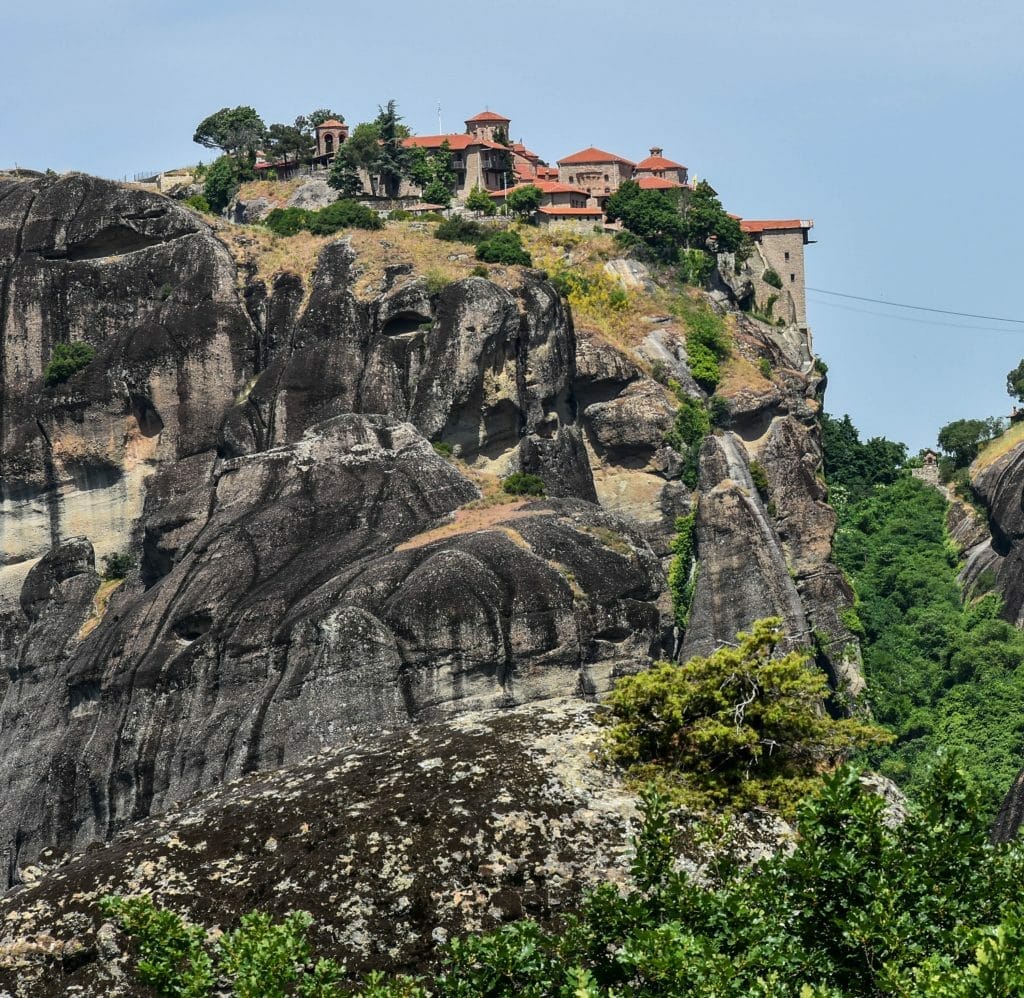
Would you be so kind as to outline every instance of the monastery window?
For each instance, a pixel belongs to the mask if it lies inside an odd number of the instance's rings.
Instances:
[[[789,262],[790,256],[790,255],[789,251],[786,251],[784,255],[785,260]]]
[[[790,276],[790,278],[791,282],[795,282],[795,274],[791,273]]]
[[[604,181],[607,183],[609,180],[609,176],[610,175],[606,174],[604,176]]]
[[[334,138],[332,134],[328,133],[324,135],[324,146],[325,150],[328,155],[332,153],[334,144]]]

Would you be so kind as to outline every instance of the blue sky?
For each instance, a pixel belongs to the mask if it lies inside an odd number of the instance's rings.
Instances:
[[[436,102],[442,103],[446,130],[461,130],[462,119],[488,106],[513,118],[512,132],[550,161],[592,143],[638,160],[652,144],[712,181],[729,209],[748,217],[814,217],[816,245],[808,247],[808,282],[812,287],[953,310],[1024,319],[1019,230],[1024,219],[1020,164],[1024,151],[1019,112],[1024,96],[1024,3],[891,0],[842,5],[814,0],[592,3],[522,0],[514,5],[458,0],[449,3],[191,0],[155,6],[126,0],[49,0],[5,10],[5,70],[0,81],[0,162],[122,176],[211,158],[190,140],[196,122],[223,105],[253,104],[269,124],[326,105],[358,123],[392,96],[414,131],[436,131]],[[1024,354],[1024,327],[906,312],[904,322],[887,316],[889,309],[811,294],[809,312],[817,349],[830,366],[829,411],[849,413],[865,435],[885,434],[918,448],[933,443],[937,428],[952,419],[1006,413],[1005,374]]]

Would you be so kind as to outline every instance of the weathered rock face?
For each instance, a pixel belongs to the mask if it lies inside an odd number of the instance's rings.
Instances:
[[[1004,601],[1004,617],[1019,627],[1024,626],[1024,479],[1024,446],[1018,445],[980,471],[972,468],[971,485],[988,511],[988,532],[979,530],[979,526],[970,516],[962,515],[957,519],[958,531],[965,543],[966,564],[961,577],[966,587],[972,586],[986,569],[994,573],[996,587],[1002,593]]]
[[[175,461],[214,447],[235,385],[244,381],[251,362],[252,328],[235,290],[235,268],[226,250],[194,214],[171,201],[84,176],[0,183],[0,354],[4,384],[0,405],[0,597],[14,598],[26,570],[57,541],[86,534],[100,555],[127,547],[132,522],[142,511],[145,478],[160,462]],[[66,384],[46,387],[42,373],[57,343],[79,340],[97,349],[95,361]]]
[[[3,512],[0,584],[0,875],[13,882],[42,848],[76,849],[241,774],[287,765],[383,728],[409,728],[469,710],[602,691],[614,675],[679,651],[663,576],[677,517],[698,508],[699,581],[683,651],[708,649],[769,612],[783,615],[794,643],[819,630],[836,680],[856,686],[855,650],[837,616],[849,593],[828,560],[833,519],[817,477],[816,394],[819,387],[804,337],[737,319],[733,339],[747,368],[767,358],[777,373],[725,391],[733,429],[708,439],[696,495],[680,483],[681,457],[663,444],[677,405],[671,391],[645,373],[654,362],[695,396],[681,332],[660,316],[634,356],[590,336],[578,342],[571,318],[553,287],[529,271],[512,291],[475,277],[434,290],[403,266],[389,267],[381,286],[357,293],[360,262],[345,239],[325,246],[308,288],[292,273],[240,287],[232,257],[198,217],[168,200],[76,176],[0,183],[0,341],[4,384],[0,428]],[[551,499],[498,505],[478,487],[517,469],[542,475]],[[56,342],[87,340],[97,359],[61,386],[45,387],[42,372]],[[120,588],[100,587],[95,559],[128,548],[137,566]],[[768,476],[769,499],[759,497],[749,472],[755,458]],[[427,441],[448,445],[461,462],[446,460]]]

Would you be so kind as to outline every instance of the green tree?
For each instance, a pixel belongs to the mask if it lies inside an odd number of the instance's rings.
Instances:
[[[335,157],[331,164],[327,179],[327,183],[333,188],[339,191],[341,197],[355,199],[364,193],[362,179],[355,164],[356,156],[349,154],[348,142]]]
[[[310,138],[297,127],[284,124],[275,123],[269,126],[264,150],[268,158],[272,161],[283,161],[286,165],[290,158],[295,161],[306,158],[311,154],[313,146]]]
[[[506,195],[506,204],[510,212],[522,218],[529,218],[539,207],[544,194],[538,186],[531,184],[516,187]]]
[[[379,145],[374,166],[380,178],[384,193],[388,198],[397,196],[402,180],[409,177],[412,158],[410,150],[404,146],[403,140],[409,136],[409,129],[402,124],[402,120],[397,111],[396,101],[392,99],[383,107],[378,107],[379,113],[374,123],[377,129]]]
[[[1012,370],[1007,374],[1007,391],[1010,396],[1020,402],[1024,402],[1024,358],[1020,363]]]
[[[377,194],[378,160],[380,149],[380,131],[376,122],[365,122],[356,125],[348,139],[342,146],[333,163],[338,164],[338,160],[343,160],[342,164],[337,167],[339,171],[343,170],[348,171],[349,175],[358,175],[357,171],[361,169],[368,174],[372,193]],[[336,182],[331,185],[336,187],[341,181],[342,173],[335,174],[332,169],[332,175],[336,177]],[[347,183],[351,190],[351,179]]]
[[[225,209],[239,188],[238,172],[235,163],[230,156],[221,156],[207,170],[204,183],[203,194],[207,201],[212,212],[219,214]]]
[[[955,468],[965,468],[975,459],[981,446],[995,435],[993,421],[981,419],[959,419],[943,426],[938,433],[938,446],[943,452],[951,457]]]
[[[686,200],[683,212],[684,220],[684,241],[689,248],[707,249],[710,240],[716,247],[718,252],[735,252],[741,249],[744,242],[744,236],[739,222],[725,211],[713,188],[705,181],[700,181]]]
[[[311,136],[315,136],[315,129],[325,121],[333,119],[344,123],[344,116],[327,108],[319,108],[306,115],[301,115],[295,119],[293,126]]]
[[[193,141],[208,148],[219,148],[226,154],[238,159],[244,156],[254,160],[256,151],[263,142],[266,135],[266,126],[253,107],[247,106],[240,106],[232,108],[223,108],[204,119],[197,127],[193,137]]]
[[[634,181],[627,181],[622,184],[606,203],[605,212],[609,221],[621,220],[626,229],[644,242],[658,260],[667,263],[675,263],[684,242],[685,234],[678,193],[655,190],[644,190]]]
[[[871,493],[875,485],[889,485],[897,480],[907,459],[906,445],[880,437],[871,438],[865,443],[861,442],[858,431],[847,414],[838,419],[822,412],[821,426],[824,472],[830,487],[841,486],[851,501],[856,501]]]
[[[523,246],[519,234],[513,230],[498,231],[477,244],[476,258],[485,262],[511,265],[532,266],[532,258],[527,250]]]
[[[494,201],[489,194],[478,185],[475,185],[466,198],[465,205],[468,210],[481,213],[487,216],[491,216],[495,214],[497,209]]]
[[[834,719],[821,709],[828,692],[825,674],[811,665],[809,653],[793,651],[778,657],[775,652],[784,636],[778,618],[756,621],[750,632],[737,635],[738,647],[724,647],[707,657],[695,657],[682,665],[664,662],[640,674],[620,678],[606,703],[611,722],[608,738],[611,755],[640,776],[660,776],[680,799],[697,806],[732,803],[791,807],[811,788],[822,769],[836,764],[856,750],[891,739],[886,732],[855,719]]]

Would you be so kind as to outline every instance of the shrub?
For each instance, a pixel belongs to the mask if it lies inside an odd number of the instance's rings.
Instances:
[[[701,443],[710,431],[711,425],[707,411],[700,400],[683,394],[679,398],[679,405],[672,429],[665,437],[665,443],[683,454],[689,446]]]
[[[471,275],[484,278],[488,278],[490,273],[488,268],[482,264],[476,264],[471,271]]]
[[[107,580],[123,579],[134,566],[134,561],[129,553],[112,553],[104,556],[102,560],[103,564],[102,577]]]
[[[452,279],[440,271],[432,270],[425,275],[425,287],[428,294],[432,297],[438,295],[452,283]]]
[[[491,216],[496,213],[497,207],[494,202],[489,193],[476,185],[469,193],[465,202],[465,207],[469,210],[482,213],[487,216]]]
[[[222,156],[212,163],[205,174],[203,194],[212,212],[219,215],[235,195],[239,186],[238,171],[234,160],[228,156]]]
[[[502,488],[505,493],[515,495],[544,496],[546,491],[543,479],[536,475],[517,471],[505,478],[502,483]]]
[[[47,386],[51,386],[68,381],[76,373],[86,367],[93,359],[96,352],[94,347],[80,340],[68,343],[57,343],[44,370],[44,380]]]
[[[383,222],[375,211],[355,201],[347,199],[340,199],[317,212],[311,213],[307,227],[314,234],[328,235],[345,228],[357,228],[369,230],[378,230],[383,228]]]
[[[279,236],[293,236],[309,227],[309,219],[313,212],[297,207],[289,207],[287,208],[276,208],[270,211],[263,221],[263,225]]]
[[[691,309],[685,318],[688,328],[686,339],[688,366],[695,381],[706,391],[710,393],[716,389],[721,379],[720,362],[729,356],[729,343],[723,318],[706,308]]]
[[[716,265],[715,257],[701,249],[682,249],[679,254],[679,277],[684,283],[699,287],[708,287]]]
[[[758,363],[758,370],[767,381],[772,379],[773,370],[771,362],[768,358],[761,358]]]
[[[199,212],[207,214],[211,214],[212,212],[210,204],[204,194],[196,194],[184,200],[185,205]]]
[[[762,275],[762,280],[767,284],[777,289],[781,289],[783,286],[783,281],[779,274],[772,268],[767,268]]]
[[[711,805],[769,805],[788,811],[812,788],[818,773],[857,750],[892,740],[886,732],[856,719],[834,719],[820,709],[829,689],[825,674],[809,665],[808,653],[793,651],[779,658],[774,655],[783,635],[779,618],[756,621],[749,632],[737,635],[737,647],[722,647],[706,658],[698,656],[681,665],[663,662],[643,673],[620,678],[607,701],[610,726],[606,739],[610,755],[640,777],[657,777],[680,802],[699,807]]]
[[[517,232],[510,230],[503,230],[495,233],[478,244],[476,252],[477,258],[486,262],[510,265],[532,266],[532,258],[522,245],[521,238]]]
[[[758,461],[754,460],[750,462],[749,469],[753,483],[758,493],[762,500],[767,500],[769,497],[769,485],[766,470]]]
[[[433,234],[440,240],[466,243],[475,245],[481,242],[487,236],[488,230],[478,222],[459,216],[454,216],[441,222]]]
[[[816,373],[823,376],[827,374],[828,370],[828,365],[821,357],[815,357],[813,366]]]
[[[708,409],[710,421],[713,426],[720,428],[728,428],[732,423],[733,414],[731,405],[728,400],[718,395],[712,395],[708,401]]]
[[[393,221],[411,221],[415,216],[410,212],[403,209],[393,209],[388,215],[388,220]]]
[[[447,442],[441,441],[437,441],[432,444],[434,451],[445,458],[453,456],[453,445]]]
[[[686,516],[677,518],[675,522],[676,535],[671,548],[673,555],[668,574],[668,585],[673,607],[673,614],[676,625],[683,632],[688,624],[688,617],[696,581],[695,544],[695,529],[696,511]]]

